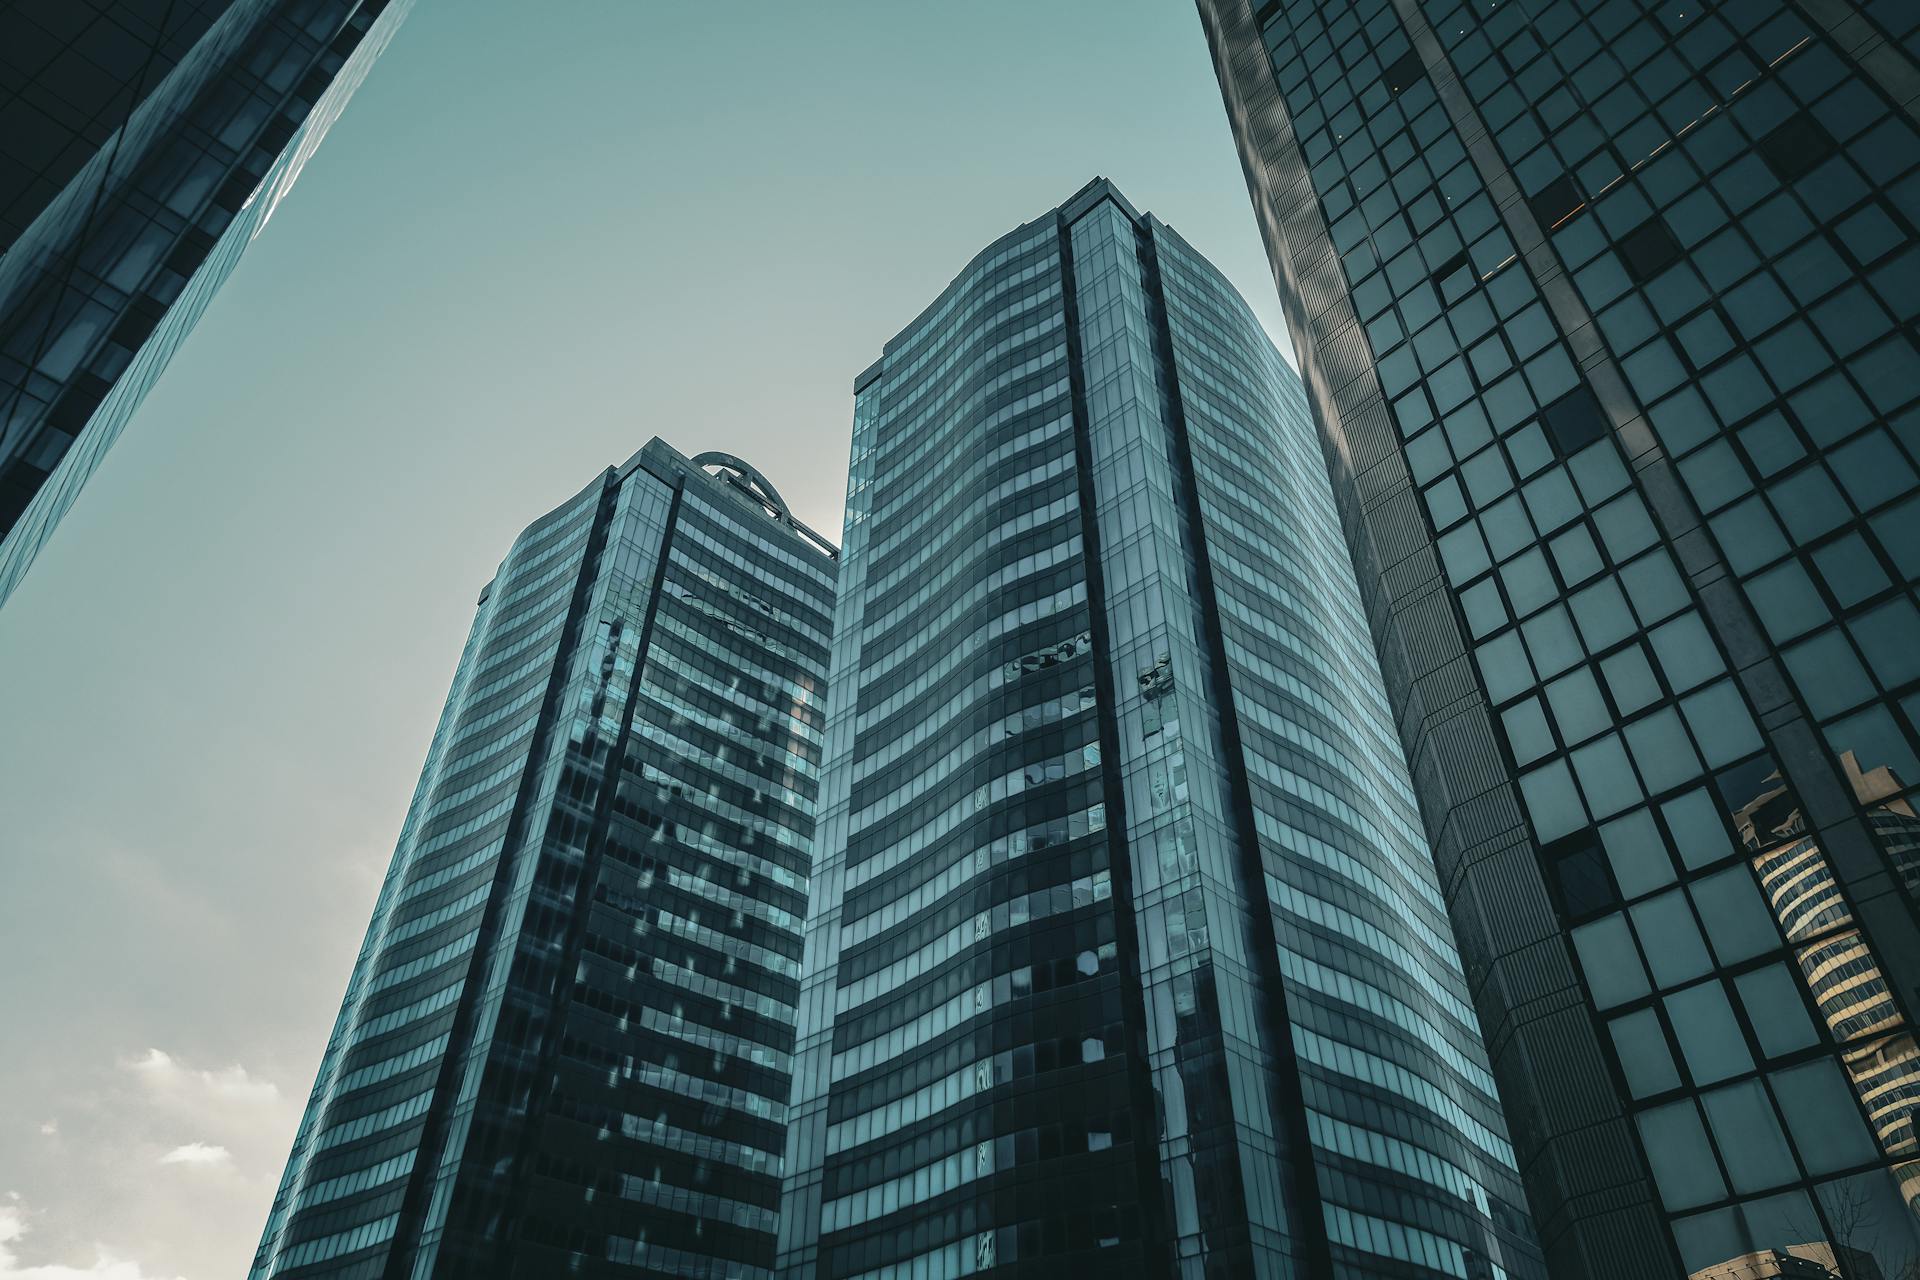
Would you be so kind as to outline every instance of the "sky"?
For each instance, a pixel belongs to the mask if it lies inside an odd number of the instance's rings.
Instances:
[[[219,1280],[245,1274],[481,588],[520,529],[657,434],[687,453],[720,448],[755,463],[810,526],[839,530],[854,376],[988,242],[1102,175],[1173,226],[1235,281],[1276,338],[1285,334],[1196,12],[1185,0],[827,0],[719,5],[662,0],[420,0],[389,49],[0,617],[0,1280]]]

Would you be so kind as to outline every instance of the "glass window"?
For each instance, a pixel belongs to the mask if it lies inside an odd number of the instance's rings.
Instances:
[[[1854,1253],[1848,1260],[1854,1276],[1902,1280],[1920,1273],[1920,1233],[1901,1172],[1878,1169],[1821,1185],[1816,1192],[1828,1220]]]
[[[1899,597],[1868,612],[1849,625],[1876,678],[1884,688],[1892,689],[1920,676],[1920,613],[1909,598]]]
[[[1555,606],[1522,623],[1522,631],[1535,668],[1542,678],[1553,676],[1580,662],[1584,654],[1565,607]]]
[[[1531,481],[1524,487],[1523,492],[1527,507],[1537,527],[1548,532],[1558,529],[1581,514],[1581,503],[1564,468],[1556,468]]]
[[[1481,517],[1482,528],[1495,560],[1504,560],[1534,542],[1535,535],[1518,495],[1509,495],[1488,508]]]
[[[1570,744],[1582,742],[1605,729],[1613,722],[1591,672],[1584,667],[1546,686],[1545,692],[1563,740]]]
[[[1572,752],[1571,759],[1589,810],[1596,817],[1607,817],[1641,803],[1644,797],[1619,735],[1610,734]]]
[[[1696,1107],[1691,1100],[1682,1100],[1638,1114],[1636,1121],[1662,1202],[1670,1210],[1684,1209],[1723,1198],[1727,1192]]]
[[[1866,773],[1885,764],[1902,779],[1920,778],[1920,761],[1916,761],[1913,750],[1885,708],[1877,706],[1830,725],[1824,733],[1835,754],[1853,753],[1861,770]]]
[[[1631,1096],[1642,1099],[1680,1086],[1681,1081],[1657,1013],[1650,1009],[1643,1009],[1611,1021],[1608,1026]]]
[[[1798,561],[1789,559],[1776,567],[1754,577],[1745,584],[1748,597],[1769,635],[1777,644],[1806,632],[1828,620],[1830,614],[1806,572]]]
[[[1661,691],[1645,652],[1638,643],[1602,660],[1600,667],[1613,701],[1623,714],[1630,714],[1659,700]]]
[[[1805,449],[1782,414],[1772,411],[1741,430],[1738,438],[1751,463],[1763,477],[1770,477],[1782,471],[1805,455]]]
[[[1676,888],[1628,908],[1656,985],[1664,988],[1676,986],[1708,971],[1712,964],[1684,894]]]
[[[1493,578],[1488,578],[1461,592],[1460,601],[1470,630],[1476,639],[1481,638],[1503,626],[1510,619]]]
[[[1749,1079],[1705,1094],[1701,1100],[1735,1194],[1743,1194],[1763,1190],[1796,1180],[1798,1175],[1791,1152],[1766,1093],[1758,1079]]]
[[[1853,505],[1861,511],[1866,511],[1913,489],[1916,478],[1912,467],[1897,450],[1886,432],[1877,430],[1860,439],[1834,450],[1828,459]]]
[[[1641,809],[1605,824],[1599,830],[1601,841],[1622,893],[1630,898],[1652,891],[1672,882],[1675,876],[1664,843],[1648,809]]]
[[[1623,639],[1635,629],[1632,617],[1618,584],[1609,577],[1575,594],[1571,602],[1576,621],[1589,651],[1598,651],[1609,647]]]
[[[1834,1060],[1824,1058],[1814,1062],[1774,1073],[1769,1079],[1794,1144],[1809,1172],[1816,1175],[1874,1160],[1876,1151],[1845,1080]]]
[[[1587,825],[1586,817],[1565,760],[1557,760],[1521,775],[1520,786],[1538,841],[1545,843]]]
[[[1782,652],[1783,660],[1815,718],[1824,719],[1873,698],[1876,690],[1841,630],[1835,628]]]
[[[1555,566],[1559,570],[1562,580],[1570,585],[1577,585],[1603,570],[1605,564],[1591,534],[1584,525],[1576,525],[1553,539],[1549,544]]]
[[[1795,1191],[1740,1203],[1728,1208],[1674,1221],[1674,1231],[1688,1275],[1725,1275],[1725,1263],[1776,1248],[1791,1250],[1794,1245],[1812,1245],[1822,1249],[1831,1248],[1827,1233],[1806,1192]]]
[[[1625,917],[1618,913],[1573,929],[1570,934],[1595,1006],[1601,1009],[1611,1008],[1646,995],[1650,989]]]
[[[1557,590],[1543,552],[1537,547],[1504,564],[1499,572],[1504,587],[1517,615],[1524,617],[1555,598]]]
[[[1677,713],[1671,708],[1664,708],[1627,726],[1625,734],[1635,762],[1649,790],[1657,793],[1685,783],[1700,774],[1699,762]]]
[[[1502,722],[1517,763],[1525,764],[1551,753],[1555,747],[1545,714],[1537,697],[1528,697],[1502,713]]]
[[[1728,442],[1722,439],[1694,453],[1679,464],[1679,470],[1696,502],[1704,513],[1711,513],[1747,494],[1752,488],[1750,478]]]
[[[1753,881],[1752,873],[1744,863],[1696,881],[1689,889],[1716,957],[1721,965],[1731,965],[1780,946],[1780,939],[1772,916]]]
[[[1730,680],[1723,680],[1682,700],[1681,709],[1699,747],[1702,757],[1710,768],[1720,768],[1760,749],[1761,739],[1736,685]]]
[[[1518,631],[1510,631],[1478,646],[1476,655],[1489,696],[1495,703],[1504,702],[1532,685],[1534,680]]]
[[[1848,608],[1876,594],[1890,585],[1890,579],[1860,534],[1851,533],[1813,552],[1814,563],[1827,587],[1833,594],[1842,608]],[[1814,617],[1807,625],[1814,625],[1825,619],[1823,613]]]
[[[1622,562],[1655,543],[1658,536],[1644,503],[1636,492],[1628,491],[1595,511],[1594,520],[1606,548],[1616,561]]]
[[[1691,869],[1706,865],[1725,856],[1735,848],[1710,794],[1705,789],[1697,789],[1661,805],[1661,812],[1685,866]]]
[[[1667,1012],[1695,1085],[1709,1085],[1752,1069],[1753,1061],[1722,984],[1710,980],[1666,997]]]
[[[1764,1054],[1769,1057],[1779,1057],[1814,1044],[1818,1036],[1801,997],[1802,983],[1784,964],[1776,964],[1741,975],[1734,979],[1735,987]]]
[[[1649,637],[1663,673],[1676,693],[1692,689],[1722,673],[1724,664],[1699,615],[1691,610],[1654,630]]]
[[[1770,485],[1768,492],[1775,511],[1795,542],[1807,543],[1846,522],[1851,513],[1825,468],[1814,464]]]
[[[1762,500],[1756,494],[1711,518],[1709,523],[1731,569],[1736,573],[1744,576],[1779,558],[1788,548],[1778,526]]]
[[[1650,626],[1678,611],[1689,602],[1686,589],[1666,552],[1661,550],[1645,556],[1625,566],[1620,575],[1642,625]]]

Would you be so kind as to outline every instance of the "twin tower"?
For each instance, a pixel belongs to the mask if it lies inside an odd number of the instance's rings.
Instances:
[[[257,1254],[253,1276],[1144,1276],[1443,1275],[1530,1280],[1545,1275],[1302,385],[1225,279],[1174,233],[1101,181],[987,247],[857,380],[844,541],[838,550],[797,522],[768,479],[729,454],[683,456],[657,439],[524,532],[485,591]]]

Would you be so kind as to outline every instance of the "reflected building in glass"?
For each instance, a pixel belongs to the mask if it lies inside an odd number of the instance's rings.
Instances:
[[[1506,1135],[1301,386],[1231,286],[1178,236],[1097,180],[1064,205],[988,245],[857,381],[848,502],[779,1259],[781,1276],[934,1278],[974,1274],[1543,1276]]]
[[[166,4],[119,0],[25,0],[0,8],[0,605],[4,603],[84,484],[392,37],[412,0],[187,0]]]
[[[1914,789],[1920,778],[1920,127],[1920,10],[1907,1],[1648,0],[1198,0],[1338,497],[1546,1255],[1555,1277],[1840,1275],[1862,1280],[1920,1275],[1914,1010],[1920,991]]]
[[[521,534],[482,599],[255,1259],[253,1277],[658,1275],[764,1278],[772,1274],[818,775],[837,554],[792,517],[771,484],[737,457],[705,453],[690,462],[657,439]]]

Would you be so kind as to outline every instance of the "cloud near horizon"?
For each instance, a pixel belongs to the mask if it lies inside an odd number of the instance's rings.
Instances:
[[[159,1157],[158,1163],[165,1165],[183,1164],[188,1165],[210,1165],[231,1163],[231,1153],[223,1146],[194,1141],[173,1148]]]
[[[95,1260],[85,1267],[54,1263],[28,1265],[19,1260],[14,1246],[29,1233],[30,1210],[13,1194],[12,1203],[0,1204],[0,1280],[163,1280],[159,1276],[145,1271],[138,1262],[118,1256],[105,1245],[96,1242],[93,1246]]]
[[[243,1066],[237,1063],[216,1071],[189,1067],[159,1048],[150,1047],[143,1056],[122,1063],[126,1068],[154,1090],[176,1093],[188,1090],[201,1090],[226,1103],[274,1103],[280,1101],[281,1093],[277,1085],[254,1076]]]

